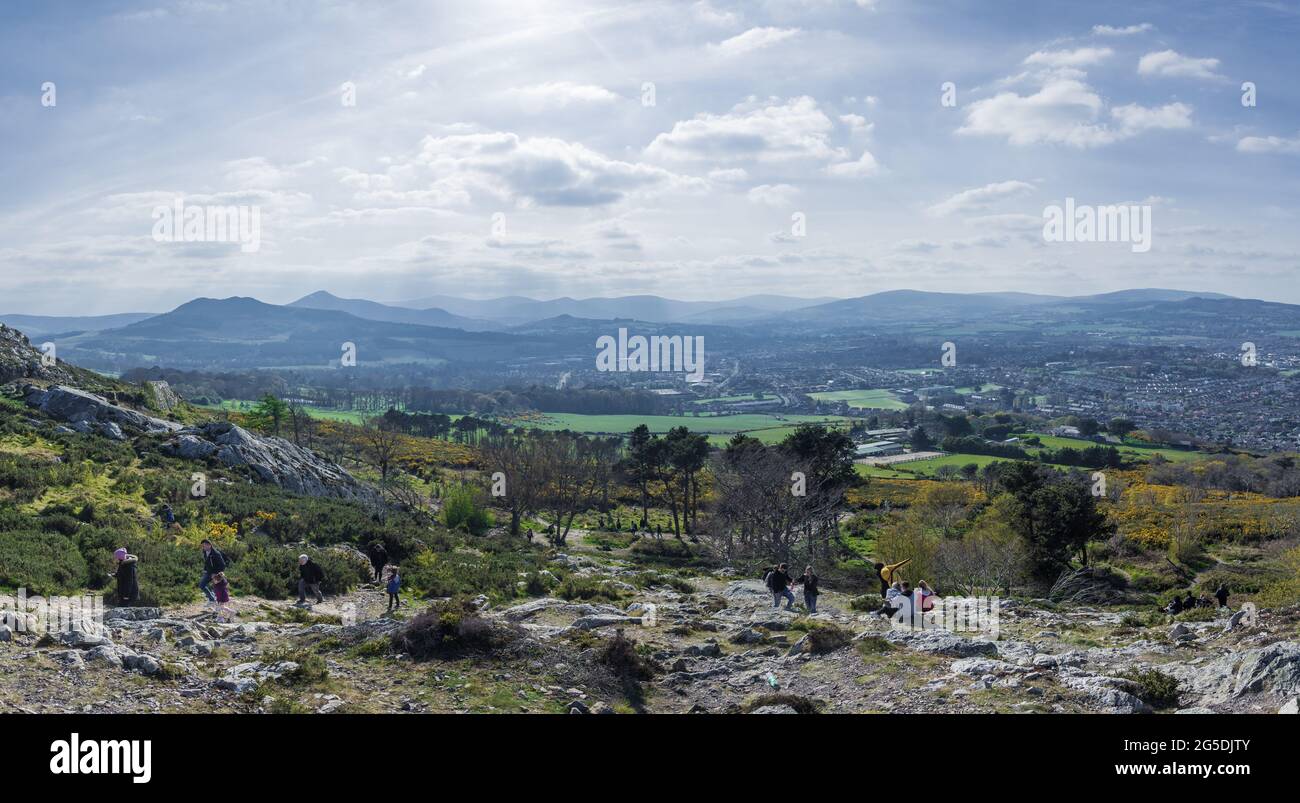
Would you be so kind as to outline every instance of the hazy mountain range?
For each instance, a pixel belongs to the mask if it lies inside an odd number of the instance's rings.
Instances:
[[[37,340],[54,339],[62,355],[99,370],[119,370],[141,364],[185,368],[325,367],[338,361],[342,343],[357,343],[367,364],[456,362],[489,365],[522,358],[568,359],[591,352],[596,334],[613,333],[613,326],[634,324],[640,333],[709,334],[715,347],[771,348],[786,339],[832,330],[875,329],[897,334],[952,331],[973,326],[984,331],[1047,330],[1064,323],[1079,331],[1116,331],[1215,338],[1264,335],[1300,329],[1300,306],[1169,289],[1136,289],[1090,296],[1070,297],[998,292],[967,294],[898,290],[833,301],[765,295],[713,302],[680,301],[653,296],[538,300],[514,296],[486,301],[437,296],[390,304],[317,292],[286,305],[269,304],[250,298],[196,299],[164,314],[131,313],[94,317],[0,315],[0,320]]]

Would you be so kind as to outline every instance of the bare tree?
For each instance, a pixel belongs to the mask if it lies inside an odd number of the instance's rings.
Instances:
[[[399,433],[386,427],[381,420],[373,419],[366,422],[361,431],[362,448],[365,454],[381,471],[381,484],[386,485],[392,464],[400,448],[401,438]]]
[[[549,480],[548,471],[549,463],[546,436],[535,432],[500,433],[487,437],[482,446],[484,467],[492,474],[500,472],[504,481],[504,495],[497,499],[511,514],[510,531],[512,535],[520,535],[522,520],[536,512],[542,505]],[[497,480],[493,477],[494,487]]]

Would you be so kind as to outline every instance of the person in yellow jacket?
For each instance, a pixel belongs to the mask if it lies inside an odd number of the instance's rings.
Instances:
[[[910,562],[910,558],[890,565],[878,562],[874,565],[880,584],[880,595],[885,598],[890,587],[895,580],[895,573],[904,566]]]

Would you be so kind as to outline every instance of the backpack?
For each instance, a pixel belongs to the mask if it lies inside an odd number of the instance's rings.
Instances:
[[[776,571],[771,570],[770,569],[764,576],[764,584],[769,590],[773,590],[774,586],[773,585],[772,579]]]

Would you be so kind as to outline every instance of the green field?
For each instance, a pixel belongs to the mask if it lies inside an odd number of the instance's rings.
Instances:
[[[845,424],[853,419],[839,416],[792,415],[750,413],[733,415],[674,416],[670,415],[597,415],[562,413],[549,413],[537,418],[504,422],[546,430],[569,430],[586,434],[625,435],[644,423],[653,433],[662,434],[674,427],[684,426],[694,432],[709,434],[712,445],[724,445],[735,433],[744,432],[766,443],[779,442],[802,423]]]
[[[752,394],[744,395],[735,395],[712,398],[692,400],[692,404],[702,404],[752,401],[772,401],[779,398],[773,394],[763,393],[761,399],[756,399]]]
[[[1158,453],[1171,462],[1184,462],[1198,459],[1205,456],[1203,452],[1165,447],[1145,446],[1128,443],[1120,444],[1097,444],[1090,440],[1056,436],[1040,433],[1028,433],[1039,438],[1043,447],[1052,449],[1073,448],[1081,450],[1096,445],[1114,445],[1126,460],[1148,460]],[[1025,449],[1032,454],[1042,450],[1026,446]]]
[[[836,391],[822,392],[807,394],[818,401],[847,402],[852,408],[867,409],[905,410],[909,405],[896,398],[889,389],[880,389],[871,389]]]
[[[364,414],[359,412],[328,409],[311,406],[306,406],[305,409],[312,418],[323,420],[339,421],[359,425],[363,424],[369,418],[374,417],[373,414]],[[195,405],[203,409],[217,409],[245,413],[251,412],[257,402],[249,400],[223,400],[220,405]]]

